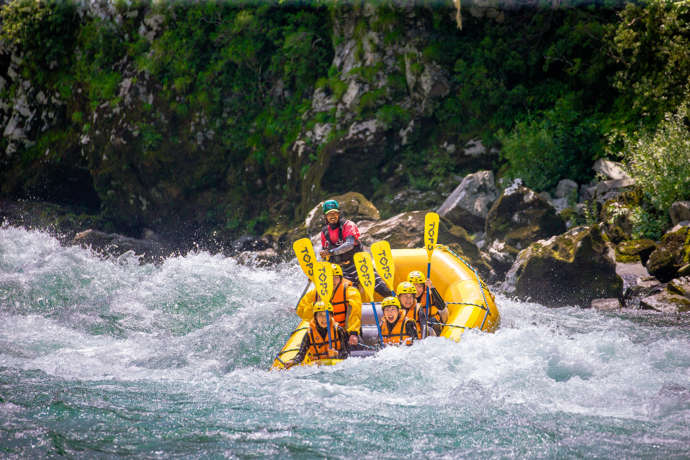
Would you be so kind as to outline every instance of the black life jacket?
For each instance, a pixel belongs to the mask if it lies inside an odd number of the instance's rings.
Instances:
[[[341,220],[338,225],[338,240],[334,242],[330,239],[329,226],[327,223],[322,229],[322,233],[325,239],[327,245],[325,249],[330,250],[338,247],[345,243],[345,240],[343,236],[343,221]],[[358,252],[362,252],[363,250],[361,243],[356,239],[353,249],[343,254],[335,255],[331,255],[330,261],[337,264],[350,263],[353,261],[354,254]]]

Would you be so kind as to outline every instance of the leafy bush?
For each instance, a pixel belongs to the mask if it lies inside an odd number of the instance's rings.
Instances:
[[[508,176],[514,178],[521,177],[526,185],[538,191],[554,187],[562,178],[569,178],[581,182],[587,179],[592,161],[601,149],[601,137],[596,119],[584,118],[577,107],[578,94],[571,94],[568,98],[559,100],[553,109],[543,112],[542,117],[519,122],[510,133],[499,132],[499,138],[503,144],[502,155],[508,164]]]
[[[629,172],[643,191],[647,202],[651,204],[653,209],[664,215],[674,201],[690,199],[690,135],[688,111],[690,104],[690,97],[686,97],[686,101],[681,105],[675,113],[666,115],[665,119],[660,123],[655,133],[651,134],[642,134],[637,140],[628,137],[625,141],[624,160]]]

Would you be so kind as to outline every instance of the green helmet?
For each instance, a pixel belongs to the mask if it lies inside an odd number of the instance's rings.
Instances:
[[[322,206],[323,212],[325,214],[329,213],[331,211],[338,211],[339,213],[339,203],[335,200],[328,200],[324,202]]]

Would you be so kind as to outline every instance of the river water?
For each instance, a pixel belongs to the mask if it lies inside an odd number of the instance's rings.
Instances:
[[[532,458],[688,458],[690,445],[690,319],[648,314],[607,314],[573,307],[553,308],[496,297],[503,323],[495,334],[468,331],[459,344],[435,337],[408,348],[387,349],[370,359],[350,359],[338,366],[269,371],[270,363],[297,322],[293,307],[306,282],[295,262],[269,270],[241,266],[232,258],[202,253],[170,258],[160,265],[140,265],[132,255],[106,260],[78,247],[64,247],[45,233],[3,226],[0,230],[0,458],[140,456],[149,458],[280,457],[316,458],[507,457]]]

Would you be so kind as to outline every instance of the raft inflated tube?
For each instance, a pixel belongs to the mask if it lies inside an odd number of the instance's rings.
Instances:
[[[448,320],[443,327],[440,336],[456,341],[459,341],[465,329],[478,329],[491,333],[499,326],[500,316],[492,294],[481,280],[473,268],[445,246],[438,244],[433,252],[431,264],[431,278],[434,286],[445,300],[449,311]],[[394,285],[406,280],[408,273],[414,270],[426,271],[427,253],[423,247],[415,249],[393,249],[392,254],[395,266],[395,278]],[[309,321],[302,320],[274,361],[272,368],[283,368],[285,363],[296,355],[309,326]],[[362,325],[364,342],[368,343],[367,337],[375,326],[372,313],[362,308]],[[313,364],[308,355],[303,364]],[[377,293],[377,300],[381,300]]]

